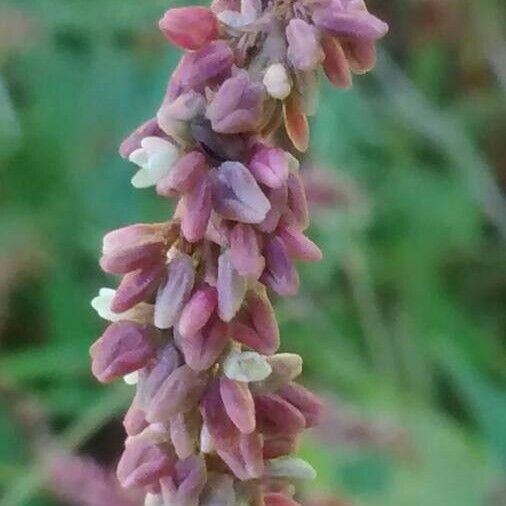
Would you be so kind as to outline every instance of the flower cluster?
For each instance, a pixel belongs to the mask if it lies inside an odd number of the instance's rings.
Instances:
[[[279,353],[279,330],[268,293],[293,297],[300,284],[294,261],[318,261],[322,252],[304,233],[309,224],[308,207],[296,157],[273,144],[282,125],[296,150],[306,151],[309,140],[307,116],[315,112],[319,69],[339,88],[351,85],[351,74],[369,70],[374,65],[374,41],[386,33],[386,25],[368,12],[361,0],[216,0],[211,8],[185,7],[168,10],[159,25],[167,39],[184,50],[157,115],[137,129],[120,147],[121,155],[139,167],[131,182],[137,188],[154,187],[161,197],[178,199],[174,216],[166,223],[131,225],[105,235],[101,265],[105,271],[123,277],[116,290],[104,288],[91,304],[110,325],[91,349],[93,374],[103,383],[121,378],[137,387],[135,397],[123,421],[128,437],[117,471],[122,486],[145,489],[148,504],[177,506],[246,505],[293,506],[293,480],[313,477],[314,471],[307,463],[293,456],[301,433],[318,422],[323,406],[314,395],[294,381],[302,370],[302,358],[291,353]]]

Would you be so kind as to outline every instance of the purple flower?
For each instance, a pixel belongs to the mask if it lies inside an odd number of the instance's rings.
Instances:
[[[170,445],[165,443],[154,443],[146,438],[136,438],[126,442],[126,446],[117,468],[117,475],[119,480],[123,487],[127,488],[136,487],[143,487],[154,484],[161,478],[170,474],[175,464],[176,459],[173,451]]]
[[[205,486],[207,481],[207,474],[206,463],[202,456],[190,456],[187,459],[177,462],[171,475],[163,478],[160,482],[164,503],[173,506],[199,506],[199,497]]]
[[[283,149],[262,146],[258,148],[248,165],[250,170],[258,182],[272,188],[280,188],[286,183],[289,172],[289,162],[288,155]]]
[[[230,71],[234,58],[233,52],[225,42],[221,41],[214,41],[195,52],[187,53],[182,59],[179,76],[181,84],[187,90],[201,91],[205,86],[221,76],[226,75]]]
[[[266,285],[280,295],[285,296],[293,296],[298,292],[299,284],[299,278],[296,270],[288,254],[287,248],[281,239],[274,237],[267,242],[264,249],[264,255],[266,259],[266,267],[262,279]]]
[[[238,162],[224,162],[216,171],[213,175],[213,201],[215,211],[223,217],[227,219],[244,223],[259,223],[264,220],[270,208],[270,204],[248,169],[242,164]]]
[[[102,336],[89,350],[92,357],[92,369],[95,376],[102,382],[108,382],[135,371],[145,366],[154,353],[154,345],[155,329],[151,326],[125,321],[111,324]]]
[[[288,42],[288,50],[287,55],[289,60],[296,69],[306,72],[315,70],[324,59],[324,54],[319,41],[319,34],[316,28],[302,19],[292,19],[289,23],[286,30],[286,34]]]
[[[262,107],[264,96],[264,89],[262,84],[251,82],[246,72],[242,72],[228,79],[222,84],[215,96],[207,108],[206,116],[211,122],[214,131],[227,134],[234,134],[256,130],[262,115]]]

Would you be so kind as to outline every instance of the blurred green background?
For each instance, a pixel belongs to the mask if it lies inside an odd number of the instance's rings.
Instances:
[[[357,79],[354,90],[342,92],[323,85],[321,112],[312,122],[312,151],[306,164],[313,207],[312,237],[321,245],[326,257],[319,266],[303,267],[301,296],[278,304],[285,349],[305,356],[305,381],[335,403],[335,417],[305,442],[302,452],[319,470],[319,479],[306,490],[349,499],[350,504],[386,506],[447,506],[506,505],[506,308],[506,4],[501,0],[369,0],[370,9],[388,21],[392,30],[381,46],[377,71]],[[41,448],[54,445],[89,455],[106,466],[113,464],[122,445],[121,415],[132,393],[127,386],[100,387],[89,374],[88,348],[104,326],[88,305],[100,286],[113,286],[97,266],[101,237],[107,230],[138,221],[160,221],[171,209],[151,192],[135,192],[129,182],[132,169],[115,154],[119,141],[157,108],[178,54],[163,41],[154,23],[169,5],[161,0],[0,0],[0,505],[57,505],[54,492],[45,483]]]

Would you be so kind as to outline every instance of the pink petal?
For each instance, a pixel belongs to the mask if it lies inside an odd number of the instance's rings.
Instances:
[[[169,474],[172,470],[175,463],[175,456],[169,444],[156,444],[145,438],[138,438],[127,443],[124,451],[117,468],[117,475],[122,486],[126,488],[147,486],[155,483],[161,478]]]
[[[306,423],[306,427],[310,428],[318,425],[323,415],[325,409],[324,405],[317,396],[302,386],[295,383],[291,383],[278,391],[278,395],[295,407],[304,416]]]
[[[286,182],[288,177],[289,171],[288,155],[285,151],[279,148],[261,147],[255,153],[248,165],[250,170],[258,182],[272,188],[281,188]]]
[[[298,433],[303,431],[306,425],[304,415],[291,404],[278,395],[270,394],[271,395],[255,396],[255,404],[257,427],[259,432],[272,435],[283,435],[289,433]]]
[[[324,35],[322,39],[322,45],[325,55],[325,59],[323,63],[324,70],[327,77],[332,84],[337,87],[346,89],[352,87],[352,78],[348,61],[342,46],[337,39],[329,35]]]
[[[149,300],[154,294],[161,280],[163,271],[163,265],[156,263],[149,267],[137,270],[129,273],[124,276],[117,290],[111,305],[111,310],[116,313],[123,313],[130,309],[138,303]]]
[[[295,227],[291,226],[287,226],[278,228],[278,235],[283,242],[290,257],[296,259],[311,262],[319,261],[322,259],[322,255],[321,251],[315,243],[314,243]]]
[[[186,193],[191,191],[195,185],[199,183],[205,176],[205,172],[207,168],[207,163],[203,154],[197,151],[192,151],[179,159],[172,167],[168,175],[157,184],[157,192],[159,195],[171,197],[178,193]]]
[[[258,239],[254,229],[249,225],[237,223],[230,233],[230,245],[231,259],[234,267],[241,276],[250,277],[257,279],[262,272],[265,265],[265,261],[261,254]]]
[[[223,352],[229,341],[229,334],[227,324],[215,317],[204,327],[196,333],[190,336],[183,337],[181,343],[181,348],[187,363],[191,368],[197,371],[201,371],[209,369],[218,359]]]
[[[176,322],[190,294],[193,287],[195,276],[192,260],[188,255],[182,254],[169,263],[167,270],[167,281],[160,289],[157,295],[156,300],[154,316],[154,321],[156,326],[161,329],[167,329],[173,326]]]
[[[287,249],[281,239],[274,237],[267,242],[264,249],[264,254],[266,261],[266,268],[261,279],[266,285],[277,293],[282,296],[293,296],[298,292],[299,284],[299,279],[298,274],[293,264],[288,255]]]
[[[255,419],[255,408],[254,401],[247,383],[243,383],[231,380],[226,377],[220,377],[220,389],[221,397],[227,413],[232,421],[242,434],[251,434],[255,429],[256,424]]]
[[[183,309],[178,325],[179,331],[184,338],[195,334],[204,327],[211,317],[217,307],[218,301],[218,296],[217,291],[214,287],[206,286],[195,291]]]

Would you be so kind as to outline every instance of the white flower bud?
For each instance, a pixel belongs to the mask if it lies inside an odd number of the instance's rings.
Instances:
[[[162,179],[166,176],[172,166],[178,158],[178,151],[175,145],[168,141],[157,137],[146,137],[141,142],[141,147],[130,154],[129,160],[141,168],[133,177],[131,181],[134,188],[145,188],[156,185]]]
[[[267,461],[265,467],[265,476],[272,478],[285,478],[307,480],[313,480],[316,478],[317,474],[315,470],[311,465],[301,458],[289,456],[272,459]]]
[[[131,373],[126,375],[123,377],[123,381],[128,385],[129,385],[133,386],[137,384],[139,379],[139,375],[138,371],[135,371]]]
[[[116,293],[116,290],[109,288],[100,288],[98,296],[92,299],[91,304],[92,308],[96,311],[101,318],[111,322],[117,322],[123,320],[128,320],[140,323],[147,323],[153,320],[153,305],[145,303],[138,304],[131,309],[123,313],[116,313],[111,310],[111,305]]]
[[[286,69],[281,63],[277,63],[271,65],[267,70],[264,76],[263,83],[265,86],[269,95],[276,99],[283,100],[289,96],[291,92],[292,86],[290,78]]]
[[[209,454],[214,451],[214,447],[211,436],[208,429],[207,425],[203,422],[200,437],[200,450],[202,453]]]
[[[272,372],[272,368],[266,359],[261,355],[255,352],[237,352],[235,351],[230,353],[224,362],[223,367],[225,375],[231,379],[242,382],[252,382],[261,381],[268,377]]]

